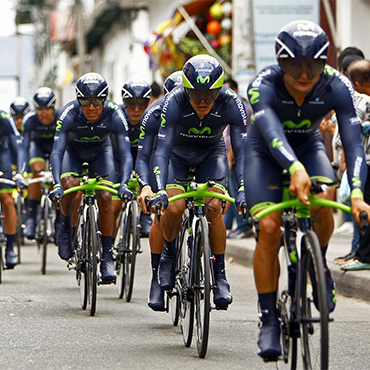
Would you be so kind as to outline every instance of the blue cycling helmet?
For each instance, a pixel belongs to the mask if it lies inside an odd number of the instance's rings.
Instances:
[[[294,21],[285,26],[279,33],[275,41],[275,52],[277,60],[285,58],[310,58],[323,60],[325,62],[327,58],[329,43],[328,37],[322,28],[311,21],[300,20],[298,21]]]
[[[166,94],[167,94],[173,89],[179,85],[182,84],[182,71],[177,71],[168,76],[164,82],[163,86],[165,93]]]
[[[16,97],[12,103],[10,105],[10,112],[12,116],[19,115],[25,115],[30,111],[30,107],[28,102],[22,97]]]
[[[124,84],[122,88],[122,98],[123,100],[128,99],[138,98],[147,99],[149,100],[151,96],[151,91],[152,91],[148,83],[145,81],[141,79],[131,79]]]
[[[87,73],[82,76],[78,80],[75,88],[76,94],[77,99],[88,97],[94,97],[101,98],[105,100],[108,96],[108,85],[106,81],[100,74],[96,73]]]
[[[191,100],[198,105],[203,99],[208,105],[215,101],[220,91],[223,84],[224,72],[222,67],[218,60],[213,57],[208,55],[200,54],[189,59],[185,64],[182,71],[183,84],[186,92]]]
[[[39,87],[35,92],[35,94],[33,98],[33,103],[36,109],[43,108],[53,108],[55,105],[56,98],[53,91],[48,87]]]

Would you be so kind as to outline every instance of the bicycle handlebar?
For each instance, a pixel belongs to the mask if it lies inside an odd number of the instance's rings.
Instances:
[[[95,192],[93,191],[100,190],[107,191],[113,194],[118,194],[118,191],[112,188],[102,185],[96,183],[100,181],[98,177],[96,178],[88,178],[86,182],[81,185],[76,186],[65,190],[64,193],[65,195],[78,191],[90,191]]]

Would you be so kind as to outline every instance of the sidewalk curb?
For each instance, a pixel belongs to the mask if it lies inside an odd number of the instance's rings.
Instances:
[[[331,262],[329,256],[328,263],[334,281],[336,285],[336,291],[343,296],[370,301],[370,271],[343,272],[338,266]],[[249,268],[253,268],[253,257],[255,245],[254,239],[245,239],[234,241],[227,238],[226,256],[228,260],[231,258],[236,262]]]

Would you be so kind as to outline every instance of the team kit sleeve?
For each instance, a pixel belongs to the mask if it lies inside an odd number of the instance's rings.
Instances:
[[[54,181],[54,184],[61,184],[61,178],[62,162],[65,150],[67,145],[68,133],[68,126],[73,122],[73,118],[70,114],[63,111],[61,116],[65,116],[63,120],[57,119],[57,125],[54,137],[54,142],[52,152],[50,156],[50,159]],[[65,109],[69,109],[68,107]]]
[[[155,114],[155,111],[159,109],[159,105],[158,107],[150,108],[144,113],[142,121],[140,124],[140,131],[138,147],[138,152],[136,162],[136,173],[141,189],[149,185],[150,171],[149,162],[153,151],[153,147],[154,139],[158,132],[160,116],[160,111]],[[150,116],[146,117],[147,113]]]
[[[247,134],[247,125],[248,117],[242,99],[237,95],[232,98],[229,101],[228,117],[230,121],[230,131],[231,145],[233,150],[235,161],[235,168],[237,179],[238,185],[238,189],[242,188],[244,183],[243,176],[244,153],[243,144]]]
[[[157,150],[153,162],[153,171],[158,189],[158,193],[160,191],[166,190],[166,186],[168,171],[170,157],[175,139],[176,131],[176,124],[180,117],[180,112],[181,110],[174,94],[170,93],[164,103],[160,117],[161,122],[158,134],[158,139]]]
[[[281,166],[289,171],[292,176],[297,170],[304,169],[304,166],[299,161],[288,141],[285,134],[280,120],[273,108],[272,103],[275,92],[272,86],[262,85],[258,89],[251,84],[248,89],[248,95],[253,110],[252,123],[256,125],[266,142],[272,155]]]
[[[127,184],[131,175],[133,167],[133,159],[131,154],[130,141],[128,135],[128,124],[120,107],[118,110],[115,110],[112,115],[113,133],[115,133],[117,139],[118,149],[118,158],[120,165],[120,172],[121,176],[120,183],[123,184]]]
[[[350,82],[347,78],[341,76],[340,82],[335,87],[335,105],[334,109],[337,117],[339,131],[346,157],[347,171],[351,193],[351,198],[359,198],[363,199],[363,190],[367,175],[367,168],[364,151],[361,138],[361,127],[360,122],[356,114],[353,88]]]
[[[29,118],[25,121],[24,125],[23,138],[23,143],[25,155],[25,159],[26,165],[28,164],[29,160],[29,151],[31,136],[32,124],[32,120],[33,119]]]
[[[23,141],[22,137],[16,127],[15,123],[11,117],[7,118],[5,118],[5,121],[8,128],[9,145],[10,145],[12,151],[17,154],[17,169],[18,173],[23,173],[25,170],[26,166],[24,148]]]

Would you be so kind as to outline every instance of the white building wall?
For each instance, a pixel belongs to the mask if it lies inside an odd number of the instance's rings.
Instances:
[[[337,32],[341,51],[348,46],[353,46],[357,47],[363,51],[367,59],[370,59],[370,44],[369,40],[370,30],[370,0],[337,0],[337,7],[336,11],[337,21]]]

